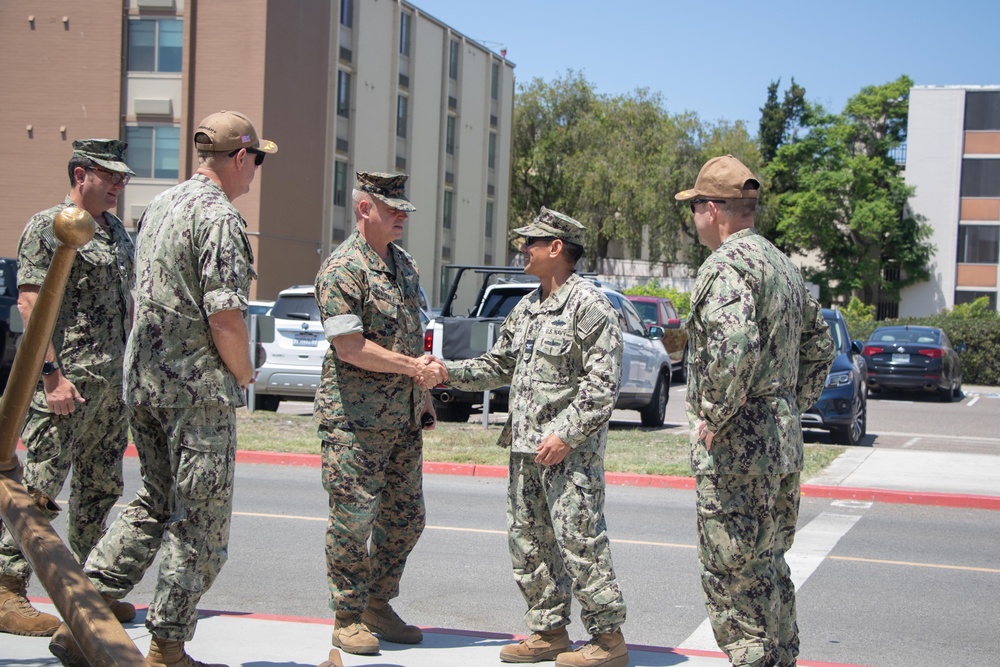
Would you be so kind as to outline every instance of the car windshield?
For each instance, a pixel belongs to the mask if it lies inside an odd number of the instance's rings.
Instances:
[[[871,340],[875,342],[896,343],[919,343],[940,344],[940,333],[937,331],[924,329],[918,330],[901,327],[879,328],[873,334]]]
[[[293,295],[279,296],[270,314],[277,319],[292,319],[308,321],[320,321],[320,316],[317,301],[311,293],[302,295]]]
[[[655,302],[637,301],[631,301],[632,305],[636,308],[640,316],[645,323],[657,323],[657,305]]]

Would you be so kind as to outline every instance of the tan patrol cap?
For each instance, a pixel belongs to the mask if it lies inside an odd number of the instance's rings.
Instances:
[[[760,183],[753,174],[740,160],[730,154],[710,159],[700,170],[694,188],[682,191],[675,195],[675,200],[686,201],[699,197],[711,199],[729,199],[759,198]]]

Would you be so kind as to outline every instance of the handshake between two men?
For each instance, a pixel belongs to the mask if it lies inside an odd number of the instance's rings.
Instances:
[[[448,377],[448,372],[442,361],[433,355],[425,355],[415,358],[417,366],[416,374],[412,376],[420,387],[428,390],[446,381]]]

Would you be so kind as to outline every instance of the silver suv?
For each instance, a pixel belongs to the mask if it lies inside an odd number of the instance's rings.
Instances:
[[[322,362],[329,345],[325,337],[313,285],[298,285],[281,291],[270,313],[274,320],[274,341],[262,344],[266,357],[255,382],[255,409],[275,411],[281,400],[312,400],[320,384]]]

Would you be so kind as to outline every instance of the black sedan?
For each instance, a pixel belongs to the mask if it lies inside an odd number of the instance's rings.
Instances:
[[[962,398],[962,370],[958,352],[965,346],[954,347],[944,331],[934,326],[884,326],[875,330],[863,350],[868,366],[868,387],[871,392],[884,390],[911,390],[936,392],[942,401],[949,402]]]

